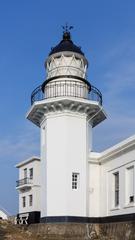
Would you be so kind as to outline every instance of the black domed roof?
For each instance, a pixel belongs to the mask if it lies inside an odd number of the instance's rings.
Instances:
[[[61,42],[53,48],[52,48],[50,53],[48,54],[51,55],[59,52],[68,51],[69,51],[81,54],[81,55],[85,55],[84,54],[81,50],[81,48],[75,45],[71,39],[71,37],[70,32],[67,32],[67,31],[63,33],[63,38]]]

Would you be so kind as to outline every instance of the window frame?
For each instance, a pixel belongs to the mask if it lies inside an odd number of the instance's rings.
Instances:
[[[134,187],[134,182],[135,178],[134,169],[134,165],[131,165],[127,167],[126,170],[126,204],[131,205],[129,204],[134,204],[135,200],[134,194],[135,196]],[[130,180],[131,182],[131,176],[132,178],[132,192],[131,189],[131,184]],[[129,188],[129,184],[130,186],[130,191]],[[132,173],[130,172],[132,169]],[[132,193],[132,194],[130,193],[131,191]]]
[[[31,193],[29,196],[29,206],[32,207],[33,205],[33,195]]]
[[[118,207],[120,203],[120,184],[118,183],[120,183],[119,179],[120,181],[119,176],[119,171],[113,173],[114,179],[114,207]]]
[[[29,178],[32,179],[33,179],[33,167],[29,169]],[[31,173],[32,173],[32,174],[31,175]]]
[[[72,190],[78,190],[79,188],[79,183],[80,173],[76,172],[72,172]]]
[[[26,206],[26,196],[23,196],[22,199],[22,207],[25,208]]]
[[[24,173],[24,179],[28,178],[27,177],[27,168],[25,168],[23,169]]]

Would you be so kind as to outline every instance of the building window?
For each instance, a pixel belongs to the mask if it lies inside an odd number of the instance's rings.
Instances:
[[[79,173],[72,173],[72,189],[78,189],[79,183]]]
[[[132,166],[126,169],[126,200],[127,204],[129,203],[133,203],[134,201],[134,166]]]
[[[115,172],[117,173],[114,173],[114,193],[115,195],[114,200],[115,206],[116,208],[119,204],[119,172]]]
[[[29,195],[29,206],[32,206],[33,204],[33,195]]]
[[[31,168],[30,170],[29,168],[29,173],[30,179],[33,179],[33,168]]]
[[[27,178],[27,168],[25,168],[24,171],[24,178]]]
[[[26,207],[26,197],[22,197],[22,204],[23,208]]]

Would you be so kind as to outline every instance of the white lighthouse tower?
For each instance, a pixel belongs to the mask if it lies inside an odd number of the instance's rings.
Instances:
[[[106,118],[102,105],[102,96],[98,89],[92,86],[87,79],[87,74],[88,62],[83,52],[73,42],[68,28],[66,27],[63,34],[63,38],[59,44],[52,49],[45,63],[45,66],[47,75],[46,79],[42,85],[33,91],[31,100],[32,106],[26,117],[41,129],[41,222],[54,221],[67,221],[70,219],[89,216],[88,209],[89,202],[88,187],[89,178],[88,171],[88,155],[92,148],[92,128],[101,122]]]

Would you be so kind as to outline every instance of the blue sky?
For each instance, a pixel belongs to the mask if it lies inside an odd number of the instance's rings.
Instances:
[[[113,145],[131,135],[135,134],[135,112],[134,108],[135,100],[135,16],[135,0],[92,0],[73,0],[64,1],[26,0],[21,1],[15,0],[0,0],[0,81],[1,85],[0,92],[0,166],[0,206],[3,206],[10,214],[15,214],[18,208],[17,199],[17,194],[15,190],[15,182],[18,178],[18,172],[13,166],[18,162],[33,155],[39,154],[39,129],[27,120],[25,118],[26,113],[30,107],[30,95],[33,89],[43,82],[45,78],[44,62],[49,52],[51,47],[56,45],[60,41],[62,33],[61,25],[67,22],[75,27],[72,31],[72,37],[75,43],[81,47],[89,62],[89,71],[88,69],[89,80],[92,84],[100,89],[103,95],[103,104],[109,118],[94,129],[94,148],[92,149],[99,151]]]

